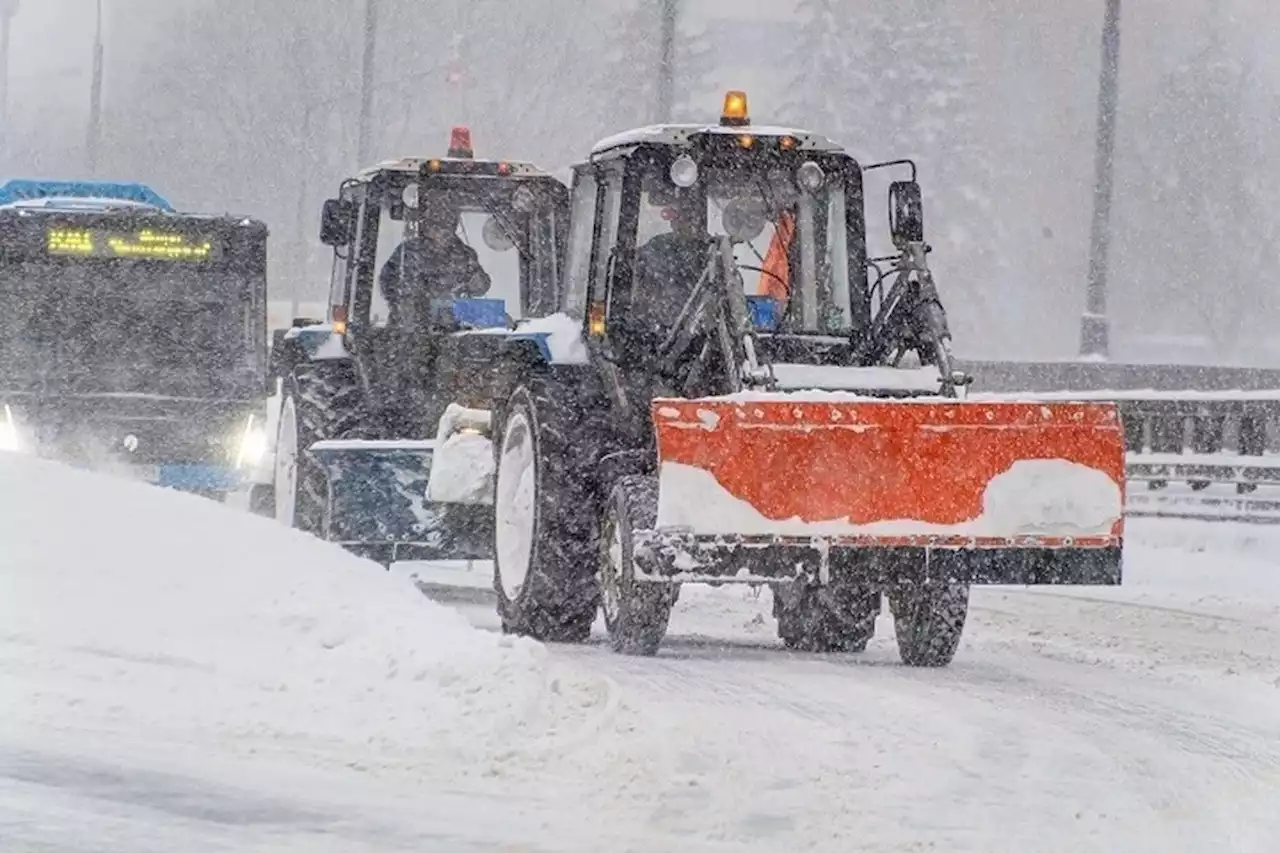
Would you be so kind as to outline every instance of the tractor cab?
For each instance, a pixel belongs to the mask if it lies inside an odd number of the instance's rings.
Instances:
[[[292,329],[278,331],[273,349],[273,371],[281,380],[281,405],[275,457],[275,514],[279,520],[389,563],[411,552],[421,558],[481,558],[491,552],[487,457],[466,458],[461,471],[442,471],[434,460],[442,429],[446,437],[464,425],[463,445],[471,439],[466,410],[491,398],[499,352],[510,337],[556,312],[561,257],[568,228],[568,189],[555,177],[526,162],[475,159],[469,129],[454,128],[447,156],[384,162],[343,182],[336,197],[324,203],[319,237],[335,250],[327,322],[296,320]],[[443,491],[460,505],[444,506],[426,494],[427,479],[444,481]]]
[[[442,336],[464,330],[512,328],[521,319],[544,316],[555,308],[559,252],[567,227],[565,186],[528,162],[475,160],[468,128],[454,128],[447,157],[402,159],[378,164],[342,184],[338,197],[324,203],[320,239],[335,250],[329,302],[329,325],[358,365],[367,390],[379,400],[381,408],[394,407],[435,372]]]
[[[695,367],[702,378],[698,394],[739,390],[732,366],[708,383],[708,361],[728,356],[728,348],[717,345],[704,305],[725,305],[731,315],[724,333],[733,336],[744,319],[761,360],[847,366],[881,364],[890,351],[917,350],[923,362],[936,362],[939,348],[916,333],[946,338],[945,323],[926,329],[917,317],[921,302],[937,303],[924,261],[920,192],[909,160],[864,167],[835,142],[805,130],[751,124],[744,92],[727,94],[720,122],[714,125],[663,125],[632,130],[597,142],[588,161],[575,167],[572,188],[573,221],[566,264],[565,310],[585,317],[588,336],[611,349],[624,364],[656,365],[673,377]],[[892,184],[890,196],[898,214],[891,224],[901,257],[868,259],[863,186],[864,170],[910,165],[913,179]],[[895,271],[905,284],[890,300],[884,281]],[[940,388],[936,367],[928,387]],[[890,263],[885,274],[877,264]]]

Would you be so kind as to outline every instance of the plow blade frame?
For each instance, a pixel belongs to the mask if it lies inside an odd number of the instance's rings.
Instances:
[[[641,570],[652,580],[754,582],[855,575],[873,584],[936,577],[982,584],[1118,584],[1121,579],[1125,477],[1124,436],[1115,406],[1107,403],[976,403],[946,400],[878,401],[844,395],[760,395],[746,399],[656,400],[652,410],[658,441],[659,494],[658,525],[642,544]]]
[[[320,441],[308,448],[328,473],[328,497],[324,538],[353,552],[385,564],[403,560],[491,560],[493,545],[493,512],[491,506],[427,502],[426,491],[435,445],[433,441]]]
[[[936,543],[896,541],[873,537],[863,540],[761,540],[720,538],[714,540],[657,531],[637,533],[636,561],[638,581],[696,583],[771,583],[801,580],[826,584],[836,577],[883,588],[902,582],[941,580],[990,585],[1120,585],[1122,577],[1122,542],[1115,540],[1090,544],[1056,545],[1039,542],[982,547],[957,547]]]

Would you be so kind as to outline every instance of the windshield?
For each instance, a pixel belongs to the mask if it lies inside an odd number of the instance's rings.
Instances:
[[[524,284],[537,264],[554,263],[555,207],[543,202],[524,214],[513,209],[509,188],[452,188],[423,191],[421,221],[414,222],[399,200],[403,190],[387,191],[380,209],[375,266],[379,286],[374,289],[371,314],[375,325],[387,322],[398,294],[423,294],[442,299],[465,297],[503,300],[507,315],[516,320],[541,311],[542,294],[524,293]],[[415,252],[419,275],[402,270],[402,245],[414,248],[409,254],[411,269]],[[405,243],[416,234],[418,241]],[[538,280],[551,280],[548,274]]]
[[[227,272],[127,262],[32,262],[0,266],[0,311],[6,319],[7,334],[0,335],[0,370],[9,375],[90,375],[134,371],[140,383],[152,372],[177,370],[228,371],[254,367],[252,308],[242,281]]]
[[[793,169],[754,169],[711,167],[702,169],[698,185],[685,191],[673,187],[665,173],[656,170],[644,179],[636,246],[641,247],[661,236],[655,246],[683,236],[692,241],[727,235],[733,239],[735,257],[747,296],[767,296],[777,301],[781,330],[837,334],[846,333],[852,327],[846,219],[846,195],[841,181],[829,179],[816,194],[798,190]]]

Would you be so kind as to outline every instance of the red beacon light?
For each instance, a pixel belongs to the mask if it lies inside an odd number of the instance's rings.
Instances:
[[[451,130],[450,144],[447,157],[457,159],[473,159],[471,132],[467,126],[456,126]]]

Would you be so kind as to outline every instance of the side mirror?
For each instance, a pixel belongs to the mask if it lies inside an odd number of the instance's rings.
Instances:
[[[322,213],[320,236],[322,244],[332,247],[338,247],[347,245],[350,230],[352,209],[349,203],[339,199],[329,199],[324,202]]]
[[[893,242],[900,247],[908,243],[924,242],[923,205],[921,187],[917,181],[897,181],[890,184],[889,193],[889,224]]]

